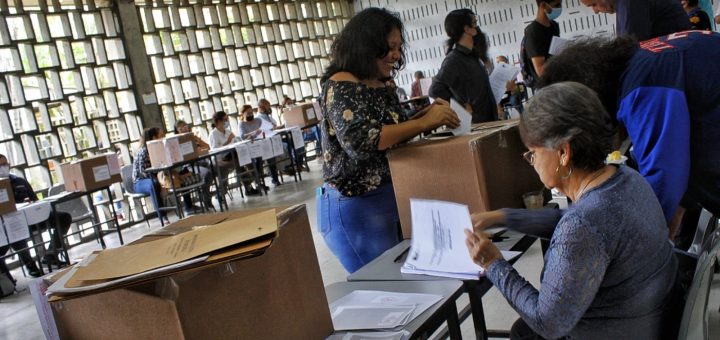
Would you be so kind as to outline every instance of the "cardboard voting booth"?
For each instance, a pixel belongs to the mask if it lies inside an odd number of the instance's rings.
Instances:
[[[103,259],[98,255],[88,263],[82,263],[48,280],[34,283],[31,289],[35,299],[54,282],[66,281],[65,286],[89,285],[118,279],[118,275],[124,275],[146,269],[156,270],[169,269],[108,287],[67,294],[54,294],[49,299],[37,298],[36,305],[46,336],[74,339],[321,339],[331,334],[333,329],[305,206],[299,205],[284,209],[239,211],[192,216],[174,223],[129,245],[101,252],[110,254]],[[178,260],[179,266],[157,267]],[[68,280],[69,271],[74,269],[76,273]],[[189,256],[194,258],[192,263],[183,261]],[[137,251],[127,251],[137,246]]]
[[[148,150],[148,154],[151,163],[151,167],[159,167],[168,166],[178,162],[196,159],[199,155],[199,151],[192,138],[193,133],[184,133],[175,135],[168,136],[160,140],[147,141],[146,145]]]
[[[526,149],[520,139],[517,120],[476,124],[471,133],[463,136],[431,138],[412,143],[390,150],[388,156],[400,219],[404,238],[411,238],[411,225],[410,198],[432,199],[455,202],[468,205],[471,213],[480,212],[502,208],[524,208],[522,194],[541,189],[543,185],[532,167],[520,156]]]
[[[283,118],[285,121],[285,125],[289,127],[295,126],[300,127],[304,127],[315,124],[319,123],[319,112],[316,112],[316,110],[319,106],[316,107],[313,103],[303,103],[295,106],[289,110],[283,112]]]
[[[119,164],[118,155],[114,153],[110,153],[85,159],[64,163],[60,165],[66,191],[77,192],[89,192],[111,185],[112,183],[121,182],[120,168]]]
[[[2,215],[16,211],[16,207],[15,202],[14,193],[11,182],[9,178],[0,178],[0,215]]]

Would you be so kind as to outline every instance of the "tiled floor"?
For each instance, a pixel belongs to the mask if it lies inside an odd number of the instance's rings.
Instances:
[[[279,187],[271,189],[268,196],[254,197],[241,200],[237,193],[230,205],[231,209],[243,209],[305,203],[307,207],[318,257],[325,285],[344,280],[347,274],[325,245],[323,240],[315,230],[316,223],[315,208],[315,188],[321,184],[321,166],[315,162],[310,163],[311,173],[303,173],[303,182],[294,183],[290,177],[285,177],[286,183]],[[42,339],[43,337],[30,294],[26,289],[29,279],[24,277],[18,269],[12,273],[18,281],[18,287],[22,292],[0,300],[0,339]],[[508,329],[517,316],[497,290],[493,289],[482,299],[489,329]],[[539,273],[542,262],[538,242],[514,265],[524,276],[537,287],[539,283]],[[143,222],[123,231],[124,241],[129,242],[138,238],[149,231],[160,227],[158,220],[153,220],[150,229]],[[98,244],[91,242],[71,249],[71,257],[78,257],[100,248]],[[472,321],[468,318],[462,325],[463,338],[468,339],[474,338]],[[105,236],[109,247],[113,247],[119,245],[115,236]],[[459,310],[468,302],[464,296],[458,303]]]

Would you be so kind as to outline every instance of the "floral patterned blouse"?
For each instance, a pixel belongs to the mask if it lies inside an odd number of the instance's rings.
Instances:
[[[390,182],[390,171],[385,152],[377,149],[382,127],[388,124],[396,124],[405,120],[400,114],[401,110],[398,99],[394,91],[389,87],[372,88],[362,83],[328,80],[324,85],[320,101],[323,118],[320,125],[324,163],[323,174],[325,182],[331,184],[344,196],[358,196],[376,189],[381,183]]]

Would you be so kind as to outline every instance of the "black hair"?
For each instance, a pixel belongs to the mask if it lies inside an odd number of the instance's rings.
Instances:
[[[406,40],[404,26],[397,13],[391,12],[383,8],[370,7],[354,15],[333,42],[331,49],[331,61],[320,80],[323,84],[334,74],[342,71],[350,73],[359,79],[370,79],[376,76],[378,72],[375,60],[387,56],[390,50],[386,39],[394,29],[399,29],[401,36],[400,58],[396,63],[391,76],[394,77],[396,73],[404,68],[406,58],[404,48]]]
[[[178,120],[175,124],[174,129],[174,133],[178,134],[179,133],[178,128],[181,125],[187,125],[187,123],[183,120]]]
[[[218,111],[220,112],[216,112],[213,116],[213,123],[211,124],[211,128],[215,128],[217,125],[216,123],[219,121],[223,121],[227,115],[224,111]]]
[[[543,75],[538,82],[538,89],[554,83],[566,81],[578,82],[587,86],[596,92],[613,122],[617,124],[616,113],[618,108],[619,94],[622,75],[628,67],[629,59],[637,52],[638,44],[634,39],[629,37],[619,37],[614,39],[606,38],[586,38],[573,43],[557,55],[553,56],[544,66]]]
[[[424,73],[421,71],[416,71],[414,74],[415,77],[420,78],[424,78]]]
[[[688,6],[693,7],[694,7],[698,6],[699,2],[698,0],[687,0],[687,2]]]
[[[157,137],[159,136],[161,131],[159,127],[151,127],[143,130],[143,136],[140,142],[141,146],[145,148],[147,141],[153,140]]]
[[[446,48],[447,46],[446,54],[451,52],[462,36],[464,32],[465,26],[469,27],[473,25],[475,14],[472,10],[464,8],[466,9],[459,9],[451,11],[446,17],[444,23],[445,32],[449,38],[446,42]],[[479,28],[477,33],[480,33]]]

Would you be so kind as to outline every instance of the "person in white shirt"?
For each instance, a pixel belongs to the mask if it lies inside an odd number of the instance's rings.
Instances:
[[[215,149],[230,144],[235,140],[235,136],[230,129],[228,116],[224,111],[219,111],[213,117],[213,128],[209,135],[209,141],[210,149]],[[218,171],[219,190],[224,194],[228,176],[230,172],[234,169],[233,157],[232,152],[229,151],[216,156],[216,160]]]
[[[258,102],[258,118],[262,119],[272,124],[274,130],[275,129],[281,127],[278,123],[272,116],[272,110],[270,102],[266,99],[260,99]]]

